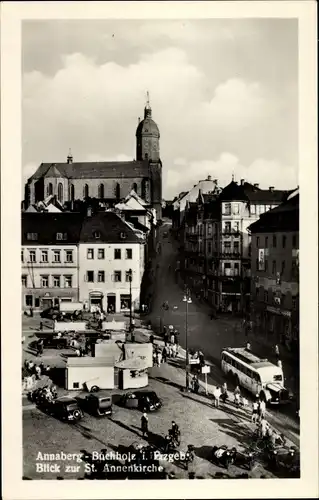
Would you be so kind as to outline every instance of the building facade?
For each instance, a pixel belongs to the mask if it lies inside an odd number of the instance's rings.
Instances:
[[[136,160],[125,162],[75,162],[70,152],[65,163],[42,163],[37,170],[28,180],[25,187],[25,196],[24,205],[25,209],[44,200],[49,196],[54,195],[60,204],[72,203],[76,200],[84,200],[90,198],[119,201],[127,196],[132,189],[146,201],[149,206],[155,208],[158,219],[161,219],[162,191],[162,164],[160,158],[160,149],[159,145],[160,135],[158,127],[152,118],[152,111],[148,100],[144,110],[144,119],[139,122],[136,132]]]
[[[259,220],[250,226],[252,250],[251,261],[252,284],[251,299],[252,318],[255,331],[272,338],[276,344],[277,341],[295,348],[299,341],[299,191],[292,195],[282,204],[275,209],[261,216]]]
[[[22,278],[22,309],[42,310],[48,307],[55,306],[64,301],[82,302],[89,308],[93,305],[101,305],[105,311],[112,304],[114,312],[119,312],[130,307],[130,288],[132,293],[132,307],[138,308],[141,282],[144,270],[145,235],[113,212],[101,212],[94,215],[74,213],[22,213],[22,246],[21,250]],[[127,273],[131,270],[131,284]]]
[[[275,190],[271,187],[267,190],[261,190],[257,184],[253,185],[242,180],[239,185],[233,181],[218,194],[211,193],[204,195],[200,192],[196,202],[186,204],[185,216],[180,231],[184,235],[183,242],[182,261],[184,262],[182,273],[185,277],[187,282],[217,310],[221,312],[248,313],[250,302],[250,268],[251,248],[248,227],[252,222],[258,219],[261,214],[275,207],[289,195],[288,191]]]

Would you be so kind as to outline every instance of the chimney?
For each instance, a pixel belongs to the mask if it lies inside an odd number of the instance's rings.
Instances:
[[[245,179],[241,179],[240,182],[241,186],[243,186],[245,182]]]
[[[274,190],[274,186],[270,186],[269,189],[270,192],[273,192]]]
[[[92,208],[90,205],[87,209],[87,217],[91,217],[92,215]]]
[[[254,188],[259,188],[259,183],[255,183],[254,186]]]
[[[211,175],[208,175],[207,177],[207,181],[211,181]]]

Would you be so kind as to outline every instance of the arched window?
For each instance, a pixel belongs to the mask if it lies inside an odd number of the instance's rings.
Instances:
[[[132,191],[133,189],[137,194],[137,183],[133,183],[132,187]]]
[[[49,196],[53,194],[53,184],[50,182],[47,186],[47,196]]]
[[[58,201],[61,203],[63,203],[63,185],[64,184],[60,183],[58,185]]]
[[[104,184],[100,184],[98,188],[98,198],[100,199],[104,199]]]
[[[74,186],[72,183],[69,188],[69,199],[70,201],[74,201],[75,197],[75,193]]]
[[[84,198],[88,198],[89,196],[89,188],[88,184],[85,184],[84,188],[83,193]]]
[[[120,199],[120,184],[118,183],[116,183],[115,188],[115,195],[116,199]]]

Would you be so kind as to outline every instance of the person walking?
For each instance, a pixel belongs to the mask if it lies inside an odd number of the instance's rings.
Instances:
[[[236,406],[237,410],[240,406],[240,393],[236,392],[238,393],[234,394],[234,402]]]
[[[35,372],[36,378],[38,381],[41,377],[41,370],[40,366],[36,365],[35,366]]]
[[[141,429],[143,438],[148,436],[148,418],[146,413],[143,413],[142,417],[141,418]]]
[[[265,439],[267,435],[269,426],[268,422],[264,419],[266,418],[262,418],[260,422],[260,433],[262,438]]]
[[[152,333],[149,338],[151,344],[154,344],[154,337]]]
[[[279,347],[276,343],[275,348],[275,353],[277,361],[279,360],[280,354]]]
[[[173,343],[171,347],[172,349],[172,357],[176,358],[177,356],[177,346],[174,342],[174,345]]]
[[[165,363],[167,362],[167,349],[166,344],[163,348],[162,353],[162,362]]]
[[[41,320],[39,328],[41,332],[42,330],[43,332],[43,323]]]
[[[260,420],[264,419],[265,417],[266,408],[266,404],[264,400],[261,400],[259,404],[259,416]]]
[[[252,415],[251,419],[252,423],[256,423],[258,418],[258,413],[259,405],[257,401],[257,400],[253,402],[252,407]]]
[[[213,395],[214,399],[214,406],[217,408],[219,408],[219,402],[221,395],[221,390],[219,386],[217,386],[214,391]]]
[[[236,395],[238,395],[240,397],[241,392],[239,386],[237,385],[234,391],[234,401],[236,401]]]
[[[37,356],[42,356],[43,352],[43,341],[44,340],[40,339],[37,344]]]

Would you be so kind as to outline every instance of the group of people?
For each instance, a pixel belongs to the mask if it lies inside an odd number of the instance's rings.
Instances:
[[[50,366],[49,365],[45,365],[42,361],[39,365],[35,364],[32,360],[26,360],[24,365],[26,370],[27,370],[30,375],[35,375],[36,379],[40,379],[42,375],[49,375],[50,370]]]

